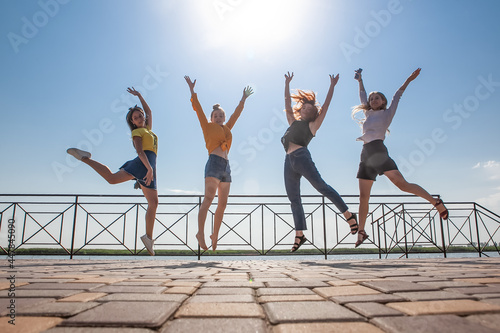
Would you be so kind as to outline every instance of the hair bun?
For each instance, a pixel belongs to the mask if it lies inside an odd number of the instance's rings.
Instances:
[[[214,104],[213,106],[213,110],[219,110],[220,108],[220,104]]]

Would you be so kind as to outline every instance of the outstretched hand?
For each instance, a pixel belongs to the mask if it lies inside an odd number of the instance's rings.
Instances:
[[[287,72],[287,74],[285,74],[285,83],[289,83],[292,79],[294,75],[293,71],[290,75],[290,72]]]
[[[417,78],[420,73],[421,69],[422,68],[417,68],[408,78],[409,81],[413,81],[416,77]]]
[[[185,79],[192,93],[193,91],[194,93],[194,88],[196,83],[196,79],[193,81],[191,81],[190,77],[186,75],[187,76],[184,76]]]
[[[336,76],[333,74],[334,75],[330,74],[331,85],[334,86],[336,85],[339,79],[339,74],[336,75]]]
[[[249,87],[251,86],[246,86],[248,87],[244,88],[243,93],[243,98],[247,98],[254,93],[253,88]]]
[[[130,88],[131,87],[127,88],[127,91],[131,94],[135,96],[139,96],[141,95],[137,90],[136,91],[134,87]]]

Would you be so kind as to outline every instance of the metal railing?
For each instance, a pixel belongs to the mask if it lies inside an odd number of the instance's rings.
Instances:
[[[30,248],[57,249],[70,257],[84,253],[88,249],[118,249],[128,255],[138,255],[147,253],[138,238],[145,230],[144,215],[148,205],[141,195],[58,195],[0,194],[0,253],[8,254],[10,250]],[[417,197],[408,195],[373,195],[371,200],[366,229],[370,236],[356,253],[377,251],[380,258],[394,254],[407,257],[411,254],[426,251],[441,252],[445,258],[447,253],[465,248],[471,249],[480,256],[490,253],[500,254],[498,243],[500,236],[500,216],[474,202],[445,202],[450,214],[448,220],[442,220],[436,210],[428,203]],[[289,251],[294,239],[294,225],[287,197],[283,195],[231,195],[219,234],[218,250],[234,250],[233,255],[266,255]],[[195,236],[197,229],[197,215],[203,197],[199,195],[161,195],[154,228],[155,250],[171,255],[173,250],[182,251],[183,255],[201,256],[205,254],[198,246]],[[357,237],[350,234],[349,226],[341,214],[322,195],[303,195],[303,201],[308,228],[305,233],[309,241],[301,247],[308,254],[330,255],[334,254],[351,253]],[[353,212],[357,209],[358,195],[343,196]],[[206,232],[212,227],[216,203],[215,199],[207,217]],[[11,244],[9,240],[11,235],[15,235]]]

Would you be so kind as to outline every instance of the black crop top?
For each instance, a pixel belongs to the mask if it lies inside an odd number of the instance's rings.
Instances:
[[[306,121],[296,120],[290,126],[285,133],[281,139],[281,141],[286,151],[288,151],[289,143],[291,142],[300,146],[307,147],[307,146],[314,136],[311,131],[309,127],[309,122]]]

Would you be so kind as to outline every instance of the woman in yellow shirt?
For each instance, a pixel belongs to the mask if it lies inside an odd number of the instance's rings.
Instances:
[[[196,80],[192,81],[188,75],[184,77],[190,89],[192,106],[196,112],[201,126],[209,155],[205,168],[205,188],[204,199],[199,210],[198,221],[198,231],[196,237],[200,246],[203,250],[207,250],[208,248],[205,242],[204,233],[204,229],[206,217],[208,210],[211,205],[216,193],[218,193],[218,202],[214,220],[214,229],[213,233],[210,237],[212,241],[212,250],[215,251],[217,246],[218,235],[228,198],[231,180],[231,172],[228,160],[228,154],[232,141],[232,137],[231,130],[243,110],[245,101],[253,92],[252,88],[248,86],[244,89],[242,97],[238,105],[228,121],[225,125],[225,113],[218,103],[214,105],[209,123],[207,119],[194,91]]]
[[[152,115],[151,110],[141,94],[132,87],[127,89],[129,93],[139,98],[143,108],[138,107],[137,105],[129,109],[126,119],[132,133],[133,143],[138,155],[135,159],[129,161],[122,165],[119,171],[114,173],[105,165],[92,159],[90,153],[76,148],[69,148],[67,152],[92,168],[107,181],[111,184],[116,184],[135,179],[140,186],[147,201],[148,205],[145,218],[146,222],[146,234],[140,237],[150,255],[155,255],[154,248],[153,231],[157,207],[158,207],[158,196],[156,182],[156,160],[158,140],[156,135],[152,131]]]

